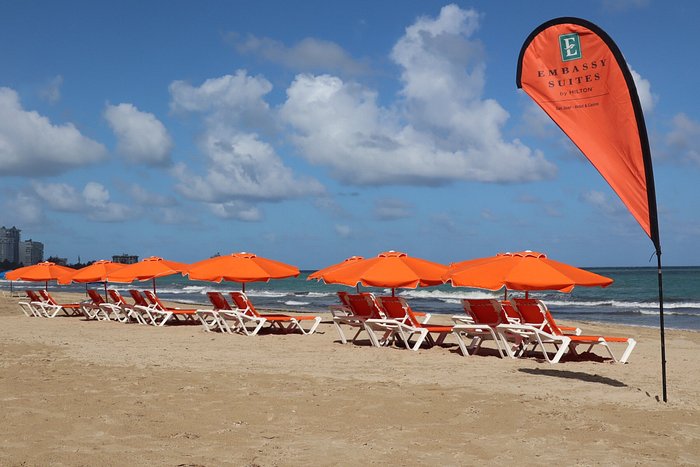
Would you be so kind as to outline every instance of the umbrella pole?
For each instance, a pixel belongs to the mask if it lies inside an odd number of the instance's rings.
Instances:
[[[103,281],[104,286],[104,290],[105,300],[108,301],[107,288],[107,282],[105,281]]]
[[[85,294],[87,298],[88,295],[88,284],[86,281],[85,286]]]
[[[12,297],[13,295],[13,281],[10,281],[10,293]]]
[[[392,288],[392,297],[395,297],[395,288]]]
[[[152,278],[153,290],[154,296],[156,293],[156,283],[155,278],[156,277]]]
[[[245,293],[245,282],[242,282],[242,292]]]
[[[507,287],[505,288],[504,289],[504,301],[507,300],[508,300],[508,291]]]
[[[529,291],[526,290],[525,293],[525,299],[528,299],[529,297]]]
[[[45,281],[45,290],[48,291],[48,281]]]

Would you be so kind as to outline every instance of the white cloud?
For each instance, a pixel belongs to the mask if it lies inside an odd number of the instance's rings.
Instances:
[[[107,105],[104,112],[104,117],[108,122],[117,139],[117,152],[132,163],[151,165],[166,165],[170,163],[170,155],[173,145],[171,137],[163,124],[153,114],[141,111],[133,105],[128,103],[122,103],[118,105]]]
[[[333,227],[336,233],[339,237],[346,238],[350,237],[352,233],[352,230],[350,226],[343,224],[337,224]]]
[[[272,84],[262,76],[249,76],[245,70],[239,70],[233,75],[227,75],[217,78],[207,79],[199,88],[182,81],[174,81],[169,87],[171,98],[171,111],[178,113],[194,112],[207,114],[207,121],[214,125],[224,121],[228,125],[259,127],[272,126],[272,117],[269,106],[264,98],[272,89]]]
[[[630,67],[629,68],[635,84],[642,108],[645,113],[651,113],[655,105],[658,100],[658,96],[652,93],[651,88],[651,83]]]
[[[39,202],[35,197],[22,192],[18,192],[4,202],[3,205],[4,218],[8,225],[37,225],[45,223],[46,220],[43,211]]]
[[[522,117],[523,126],[526,133],[541,138],[551,138],[555,136],[560,136],[562,133],[546,112],[534,102],[531,101],[526,107]]]
[[[69,212],[76,212],[81,211],[84,207],[84,201],[80,193],[73,187],[69,185],[61,183],[45,183],[31,182],[36,194],[51,208],[58,211]]]
[[[111,202],[109,192],[102,184],[95,182],[88,182],[81,192],[69,185],[61,183],[41,183],[33,182],[32,186],[37,196],[52,209],[57,211],[83,213],[88,219],[101,222],[115,222],[124,220],[133,216],[128,207],[122,204]]]
[[[341,47],[333,42],[312,38],[305,38],[290,47],[286,46],[281,42],[269,38],[250,35],[243,41],[236,41],[235,46],[239,53],[252,55],[297,71],[336,72],[343,74],[354,75],[367,73],[370,69],[366,64],[355,60]]]
[[[402,102],[392,108],[378,105],[376,92],[333,76],[298,75],[287,91],[287,98],[279,115],[297,132],[292,137],[304,157],[313,163],[329,167],[334,177],[351,184],[403,184],[408,183],[432,185],[458,180],[497,182],[536,180],[552,177],[557,169],[538,152],[534,152],[517,140],[509,142],[503,139],[501,130],[509,115],[494,99],[482,99],[485,67],[481,43],[468,40],[478,26],[478,14],[450,5],[443,8],[438,18],[419,18],[406,32],[393,49],[392,58],[402,69]]]
[[[246,222],[257,222],[262,220],[263,218],[261,211],[256,207],[244,202],[236,201],[221,203],[214,203],[210,204],[210,209],[213,214],[221,218],[228,219],[234,219]]]
[[[286,199],[320,194],[324,191],[322,185],[317,181],[308,177],[296,177],[290,168],[285,165],[272,146],[262,141],[254,134],[240,134],[225,128],[207,130],[199,147],[206,156],[208,169],[205,176],[195,174],[181,163],[175,167],[174,174],[181,181],[177,186],[178,191],[190,199],[208,202],[219,203],[235,200],[262,201],[279,201]]]
[[[127,191],[130,197],[139,204],[146,206],[154,206],[163,207],[175,205],[178,202],[172,197],[150,192],[138,184],[132,184],[128,186]]]
[[[57,75],[48,82],[44,87],[39,90],[39,96],[46,101],[51,104],[55,104],[60,100],[61,96],[61,87],[63,83],[63,78],[61,75]]]
[[[609,217],[613,218],[617,218],[626,212],[626,209],[620,200],[616,197],[613,199],[606,194],[602,192],[594,190],[590,190],[581,194],[581,199],[588,204],[594,207],[599,211]]]
[[[691,119],[686,114],[680,113],[675,116],[672,121],[672,129],[666,137],[666,142],[671,149],[671,153],[676,157],[684,161],[695,165],[700,166],[700,122]]]
[[[34,176],[53,175],[70,169],[99,161],[107,155],[103,145],[83,136],[73,124],[54,125],[45,117],[36,112],[23,109],[17,93],[10,88],[0,87],[0,175],[30,175]]]
[[[436,213],[430,216],[430,228],[433,229],[437,226],[439,231],[447,232],[453,234],[460,233],[460,228],[455,220],[455,216],[448,213],[441,212],[443,213]]]
[[[224,206],[216,208],[217,215],[231,216],[230,210],[224,209],[225,204],[236,201],[277,201],[324,193],[324,188],[318,181],[310,177],[297,176],[284,162],[272,145],[262,140],[258,134],[242,129],[250,122],[271,119],[269,107],[263,98],[271,89],[271,84],[262,77],[250,77],[242,70],[235,74],[205,81],[201,87],[196,88],[181,82],[173,83],[170,87],[172,96],[171,109],[181,112],[203,112],[205,117],[205,130],[200,138],[199,147],[204,156],[206,174],[200,175],[184,164],[176,165],[172,174],[181,182],[176,186],[179,192],[191,199]],[[245,209],[244,220],[257,220],[261,214]]]
[[[393,198],[383,198],[375,201],[374,216],[380,220],[393,220],[411,217],[413,214],[411,205],[399,199]]]
[[[197,219],[193,217],[193,213],[189,212],[189,213],[179,209],[170,207],[163,207],[158,210],[158,214],[153,220],[161,224],[167,224],[171,225],[176,224],[186,224],[191,226],[193,222]]]
[[[489,221],[492,222],[496,222],[500,221],[499,217],[491,210],[487,208],[481,211],[480,216],[483,220]]]

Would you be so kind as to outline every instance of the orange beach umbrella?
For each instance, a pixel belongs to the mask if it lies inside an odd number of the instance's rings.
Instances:
[[[308,276],[307,280],[317,279],[318,280],[322,280],[324,275],[331,272],[336,270],[347,266],[357,261],[365,259],[361,256],[352,256],[347,258],[341,262],[316,271]]]
[[[200,280],[216,282],[227,281],[240,282],[245,292],[245,282],[267,282],[271,279],[278,279],[298,276],[300,272],[297,267],[273,260],[258,256],[252,253],[241,252],[227,255],[217,256],[200,261],[191,265],[186,272],[190,280]]]
[[[388,251],[381,253],[376,257],[353,261],[345,266],[335,268],[322,275],[321,279],[328,283],[336,283],[351,286],[361,284],[365,286],[384,287],[392,288],[392,296],[395,288],[413,288],[425,286],[439,285],[443,283],[442,277],[448,268],[441,264],[410,256],[402,252]]]
[[[107,295],[106,289],[107,287],[106,282],[110,279],[112,274],[117,271],[123,269],[126,265],[121,263],[117,263],[106,260],[98,260],[91,264],[76,271],[71,275],[57,281],[61,284],[69,284],[72,282],[84,283],[97,282],[104,282],[105,296]]]
[[[545,254],[527,250],[522,252],[510,253],[500,253],[495,256],[471,260],[452,264],[443,278],[445,282],[450,281],[453,286],[461,286],[497,290],[503,287],[507,289],[527,291],[534,290],[557,290],[563,292],[569,292],[576,286],[595,286],[606,287],[613,283],[612,279],[547,258]]]
[[[55,280],[61,280],[75,273],[75,269],[53,263],[47,261],[38,263],[34,265],[23,267],[7,272],[5,276],[7,280],[20,280],[40,282],[45,282],[45,288],[47,288],[48,281]]]
[[[127,283],[136,280],[142,281],[152,279],[154,294],[156,290],[155,279],[157,278],[184,272],[189,268],[189,264],[166,260],[160,257],[153,256],[144,259],[140,262],[127,265],[108,276],[108,282],[118,282]]]

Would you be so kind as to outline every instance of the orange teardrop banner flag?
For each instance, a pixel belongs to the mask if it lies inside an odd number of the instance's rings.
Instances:
[[[642,110],[634,81],[620,50],[608,35],[593,23],[577,18],[558,18],[542,24],[532,32],[523,45],[518,62],[517,83],[554,121],[568,136],[596,168],[618,195],[653,242],[658,253],[660,248],[654,184],[649,144]]]

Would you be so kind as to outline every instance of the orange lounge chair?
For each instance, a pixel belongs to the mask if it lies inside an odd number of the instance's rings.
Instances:
[[[424,342],[428,342],[430,346],[441,345],[448,334],[452,333],[454,326],[423,324],[418,318],[407,302],[402,297],[382,297],[379,301],[385,317],[367,319],[364,323],[365,327],[372,337],[372,341],[375,346],[387,345],[393,337],[399,336],[407,349],[417,351]],[[381,339],[377,339],[374,330],[383,330],[384,334]],[[413,335],[417,335],[415,343],[411,344],[410,339]],[[432,338],[432,334],[437,334],[437,339]]]
[[[115,289],[109,289],[107,291],[112,303],[105,302],[101,307],[111,309],[118,308],[118,311],[110,310],[114,313],[119,313],[121,316],[126,318],[121,322],[136,322],[142,324],[150,324],[151,318],[144,318],[140,312],[136,310],[134,304],[128,303],[124,297]],[[150,316],[150,312],[148,312],[148,316]]]
[[[40,289],[39,293],[43,299],[43,301],[54,306],[59,306],[61,310],[68,316],[75,316],[82,315],[82,303],[77,303],[59,304],[45,289]]]
[[[254,306],[244,292],[230,292],[230,295],[236,307],[235,312],[241,321],[241,325],[240,329],[247,335],[256,335],[266,322],[272,327],[277,327],[286,333],[291,331],[293,328],[297,328],[302,334],[307,335],[313,334],[321,321],[321,316],[275,314],[261,314],[257,312]],[[314,321],[308,330],[304,329],[301,324],[302,321]],[[255,328],[251,331],[244,325],[248,322],[255,322]]]
[[[332,306],[330,310],[333,316],[332,320],[339,334],[342,343],[346,345],[347,339],[341,327],[342,325],[359,328],[351,340],[355,344],[360,334],[365,330],[364,321],[371,318],[378,319],[384,318],[383,312],[374,295],[369,293],[355,294],[350,294],[340,291],[338,295],[343,306]],[[374,335],[370,333],[370,340],[374,346]]]
[[[531,351],[535,350],[538,346],[542,348],[543,357],[550,363],[558,363],[564,354],[570,352],[576,356],[576,349],[578,345],[588,345],[586,352],[590,352],[596,344],[604,347],[614,362],[618,362],[610,347],[607,343],[626,343],[627,347],[618,361],[625,364],[637,343],[633,338],[609,336],[566,335],[562,332],[544,306],[538,304],[539,311],[547,325],[541,327],[528,324],[502,324],[496,327],[498,332],[504,340],[513,335],[526,336],[533,345]],[[544,344],[551,344],[555,346],[556,352],[551,359]],[[535,316],[530,316],[528,312],[523,310],[523,320],[535,320]],[[515,358],[516,356],[511,349],[507,348],[510,356]]]
[[[184,309],[171,307],[167,307],[159,298],[156,294],[146,289],[143,293],[151,304],[152,306],[151,313],[161,318],[157,325],[159,326],[163,326],[171,320],[180,321],[187,321],[191,322],[196,316],[197,309]]]
[[[133,308],[135,312],[139,314],[145,323],[151,325],[158,325],[158,315],[155,311],[155,306],[149,303],[139,291],[134,289],[129,289],[129,293],[134,301]]]
[[[28,299],[27,301],[19,301],[18,304],[25,315],[29,317],[54,317],[61,309],[60,307],[52,305],[46,302],[34,291],[29,289],[24,291]]]
[[[217,328],[222,332],[233,333],[239,329],[241,322],[234,310],[230,305],[222,293],[211,291],[206,294],[213,306],[213,310],[197,310],[197,314],[205,329],[205,331],[210,332]],[[226,318],[232,319],[234,323],[233,328]]]
[[[110,313],[101,307],[102,304],[106,303],[100,294],[95,289],[90,289],[87,291],[90,301],[83,302],[82,305],[81,310],[84,316],[89,319],[104,320],[110,320]]]
[[[526,298],[513,298],[510,300],[502,302],[505,309],[510,308],[521,317],[520,322],[524,324],[529,324],[549,332],[551,332],[540,310],[545,308],[546,314],[553,323],[554,319],[545,304],[541,300]],[[581,335],[581,329],[577,327],[564,326],[557,324],[560,331],[567,335]]]
[[[453,331],[463,356],[473,355],[479,351],[484,340],[489,338],[496,343],[498,354],[502,358],[508,354],[503,348],[496,329],[501,324],[510,324],[512,318],[496,299],[463,299],[462,303],[466,316],[458,315],[452,316],[455,323]],[[471,338],[471,342],[467,347],[463,337]],[[519,335],[516,344],[520,346],[522,339]],[[502,343],[506,345],[511,345],[507,342]]]

